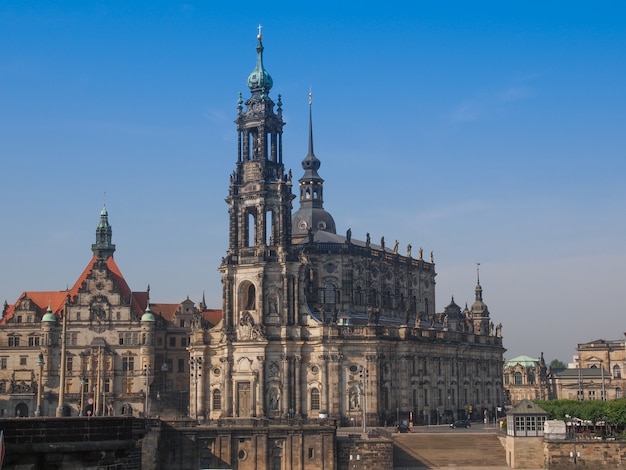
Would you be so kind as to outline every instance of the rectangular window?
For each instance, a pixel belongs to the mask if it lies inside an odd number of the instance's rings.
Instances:
[[[181,347],[186,347],[189,343],[189,338],[186,337],[182,337],[181,340]]]
[[[5,394],[7,390],[7,386],[6,388],[7,383],[4,381],[0,381],[0,393]]]
[[[38,336],[33,336],[29,337],[29,345],[30,347],[39,346],[40,344],[40,337]]]
[[[180,327],[183,328],[185,327],[185,321],[186,320],[182,319],[180,321]]]
[[[132,345],[138,345],[139,343],[139,341],[138,332],[133,332],[132,335]]]
[[[12,336],[8,338],[8,346],[11,347],[19,347],[20,343],[20,338],[16,336]]]
[[[124,337],[123,333],[119,333],[119,345],[124,345]]]
[[[7,369],[8,362],[8,358],[7,357],[3,357],[1,358],[0,359],[0,369]]]
[[[442,394],[442,390],[440,389],[437,390],[438,394],[437,400],[438,402],[438,406],[442,406],[443,404]]]
[[[72,333],[71,334],[71,344],[72,346],[76,346],[78,341],[78,333],[76,332]]]
[[[308,451],[309,459],[314,459],[315,457],[315,453],[314,448],[309,448]]]
[[[16,323],[22,323],[22,316],[20,315],[18,315],[16,319]]]
[[[124,377],[122,380],[122,393],[127,394],[128,394],[132,393],[133,383],[133,379],[129,377]]]
[[[424,389],[424,406],[429,406],[428,394],[428,390],[426,389]]]
[[[20,359],[20,365],[23,366],[27,365],[27,356],[21,356]]]
[[[596,400],[596,394],[595,390],[591,390],[588,392],[589,400]]]
[[[185,372],[185,359],[178,359],[178,373]]]
[[[172,347],[176,347],[176,337],[170,337],[169,340],[169,346]]]
[[[67,371],[71,372],[73,368],[73,358],[72,356],[68,356],[66,359],[66,371]]]
[[[122,370],[125,371],[133,371],[134,369],[134,357],[130,356],[124,356],[126,357],[122,357]]]

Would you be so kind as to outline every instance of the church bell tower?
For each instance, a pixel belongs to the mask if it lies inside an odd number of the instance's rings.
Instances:
[[[253,262],[260,258],[277,255],[291,244],[291,212],[293,195],[291,189],[291,175],[285,173],[282,157],[282,135],[284,123],[282,117],[282,102],[279,94],[277,104],[268,96],[273,84],[271,77],[264,67],[262,36],[259,28],[256,66],[246,80],[251,92],[250,98],[244,103],[240,93],[236,122],[238,135],[238,147],[236,168],[231,177],[228,200],[230,216],[230,229],[229,252],[232,261],[239,264]]]
[[[227,201],[229,208],[229,249],[220,269],[223,276],[224,299],[223,309],[225,326],[232,328],[242,321],[243,316],[256,324],[265,323],[270,312],[274,323],[281,321],[281,308],[280,299],[284,299],[283,286],[274,286],[273,292],[269,292],[268,283],[271,271],[276,270],[288,258],[292,235],[292,224],[291,215],[293,198],[291,172],[286,173],[283,162],[282,145],[283,122],[281,96],[275,104],[269,95],[273,82],[263,63],[263,46],[260,26],[256,51],[256,65],[246,80],[251,93],[245,103],[240,93],[237,110],[237,160],[235,169],[231,175]]]

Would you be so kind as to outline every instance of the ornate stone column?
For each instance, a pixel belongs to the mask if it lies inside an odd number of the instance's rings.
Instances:
[[[281,399],[281,413],[283,417],[287,417],[288,407],[289,381],[289,356],[286,354],[282,354],[282,377],[281,384],[282,382]]]
[[[301,402],[301,395],[302,385],[300,381],[301,371],[301,355],[297,354],[294,357],[295,379],[295,416],[297,417],[301,416],[302,403]]]
[[[259,364],[258,371],[257,397],[256,404],[256,417],[264,417],[266,413],[265,412],[265,371],[264,367],[265,361],[265,356],[257,356],[257,360]]]

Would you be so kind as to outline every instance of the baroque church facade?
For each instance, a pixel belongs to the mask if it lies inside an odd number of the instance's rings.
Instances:
[[[387,247],[383,238],[375,245],[367,234],[365,241],[354,239],[349,228],[343,236],[337,233],[334,218],[324,209],[323,180],[319,174],[321,162],[314,153],[312,119],[310,115],[308,153],[302,161],[303,176],[296,182],[284,164],[282,146],[284,120],[280,94],[276,103],[269,96],[274,82],[264,66],[262,36],[258,35],[256,66],[246,81],[251,93],[246,102],[241,95],[238,102],[236,163],[228,188],[229,247],[220,267],[223,291],[222,318],[215,326],[195,321],[188,351],[197,371],[192,376],[190,403],[192,415],[213,420],[224,418],[260,418],[279,419],[331,417],[344,425],[379,425],[404,420],[419,424],[437,423],[469,416],[475,418],[493,414],[503,398],[502,385],[503,353],[501,325],[494,326],[478,280],[474,304],[463,309],[453,301],[440,314],[435,311],[435,265],[432,252],[426,260],[420,247],[415,257],[410,244],[402,254],[397,241]],[[299,201],[299,209],[293,213],[293,199]]]
[[[187,299],[179,304],[158,304],[150,301],[150,291],[131,291],[114,259],[115,248],[106,208],[101,212],[91,260],[71,288],[64,291],[24,292],[14,304],[5,303],[0,326],[0,412],[3,416],[62,415],[187,415],[207,424],[219,419],[262,418],[279,424],[285,420],[330,418],[342,425],[380,425],[405,420],[414,424],[433,424],[469,416],[476,418],[494,414],[503,399],[503,349],[501,324],[495,327],[478,280],[473,305],[462,308],[453,301],[441,313],[435,310],[435,266],[433,254],[425,257],[422,249],[400,249],[397,241],[387,246],[383,237],[378,243],[353,238],[350,229],[339,235],[333,217],[324,208],[324,181],[319,173],[321,163],[314,153],[312,116],[309,122],[308,153],[302,161],[302,176],[296,182],[283,162],[283,122],[281,96],[274,102],[269,95],[273,82],[263,63],[263,43],[259,34],[256,52],[256,65],[247,82],[251,94],[245,101],[240,94],[236,119],[237,140],[235,169],[230,176],[227,201],[229,214],[228,248],[220,266],[223,294],[221,311]]]

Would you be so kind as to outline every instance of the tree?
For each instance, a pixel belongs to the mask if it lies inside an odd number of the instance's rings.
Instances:
[[[566,364],[561,361],[557,359],[553,359],[550,363],[549,367],[551,368],[549,369],[565,369],[567,368]]]

